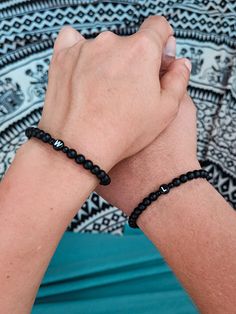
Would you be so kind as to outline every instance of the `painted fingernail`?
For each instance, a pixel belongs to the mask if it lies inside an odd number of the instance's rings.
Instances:
[[[191,61],[189,59],[185,59],[185,61],[184,62],[186,67],[188,68],[189,72],[191,72],[192,66]]]
[[[174,36],[170,36],[167,41],[166,45],[164,49],[164,55],[172,57],[175,57],[176,55],[176,40]]]

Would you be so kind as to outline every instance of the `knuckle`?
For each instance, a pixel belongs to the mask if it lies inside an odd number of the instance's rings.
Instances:
[[[134,47],[136,51],[143,53],[151,53],[155,51],[156,50],[155,43],[152,37],[148,33],[143,31],[138,34],[136,39],[135,42]]]
[[[165,24],[163,23],[168,23],[166,18],[164,16],[158,15],[151,15],[153,16],[149,16],[146,20],[147,22],[156,23],[161,23]]]
[[[116,36],[113,32],[109,31],[103,31],[105,32],[101,32],[96,38],[96,40],[107,40],[105,41],[109,40],[113,40]]]
[[[158,21],[164,24],[164,23],[169,24],[167,20],[164,16],[157,16]]]
[[[154,24],[158,24],[160,25],[160,29],[162,29],[162,27],[163,27],[169,31],[171,33],[173,33],[173,29],[172,27],[166,18],[167,17],[165,17],[161,15],[160,16],[154,15],[156,16],[151,16],[148,18],[153,24],[156,23]]]

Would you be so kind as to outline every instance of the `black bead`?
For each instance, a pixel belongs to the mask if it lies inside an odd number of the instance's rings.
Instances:
[[[31,137],[34,137],[36,133],[35,131],[35,127],[34,129],[33,127],[29,129],[31,129],[30,133],[31,131]]]
[[[98,178],[101,179],[105,177],[106,176],[106,172],[102,170],[100,170],[100,171],[97,175]]]
[[[81,164],[83,164],[85,161],[85,156],[81,154],[78,154],[75,159],[76,163]]]
[[[145,206],[149,206],[151,203],[150,199],[148,198],[144,198],[143,203]]]
[[[156,193],[153,192],[149,194],[149,198],[152,202],[153,201],[157,200],[158,197]]]
[[[186,174],[189,180],[195,179],[194,178],[194,174],[191,170],[191,172],[189,172]]]
[[[130,227],[135,229],[138,228],[138,227],[136,223],[129,220],[129,225]]]
[[[184,183],[188,181],[188,177],[187,176],[183,174],[184,175],[179,176],[181,177],[179,178],[182,183]]]
[[[174,184],[172,182],[168,184],[168,186],[170,189],[174,187]]]
[[[69,149],[66,154],[67,154],[68,158],[72,159],[76,157],[77,155],[77,154],[76,150],[72,149]]]
[[[45,133],[42,138],[43,142],[45,142],[46,143],[50,141],[51,137],[49,133]]]
[[[91,170],[91,173],[97,175],[100,171],[100,167],[96,165],[95,164]]]
[[[195,170],[194,173],[194,178],[199,178],[201,174],[200,170]]]
[[[136,222],[136,218],[133,212],[130,217],[130,222],[134,224],[135,226]]]
[[[134,213],[136,217],[137,216],[141,214],[142,212],[137,206],[133,211],[133,217],[134,217]],[[134,219],[134,218],[133,218],[133,219]]]
[[[164,184],[165,185],[160,186],[159,192],[162,194],[167,194],[169,192],[170,188],[169,189],[168,185]]]
[[[143,212],[138,209],[138,211],[133,211],[132,216],[132,220],[135,222],[140,214]]]
[[[69,149],[69,147],[65,146],[62,148],[62,152],[65,153],[67,153]]]
[[[32,129],[30,127],[25,130],[25,135],[29,138],[31,138],[32,134]]]
[[[38,131],[36,135],[35,135],[38,139],[42,139],[43,135],[44,137],[45,132],[41,130],[39,132]]]
[[[146,207],[144,204],[140,203],[138,206],[139,210],[143,211],[144,209],[145,211]]]
[[[180,179],[176,178],[172,181],[172,182],[175,187],[179,186],[181,183]]]
[[[93,165],[92,161],[88,160],[86,160],[83,165],[84,168],[88,170],[92,169]]]
[[[61,140],[60,139],[56,139],[55,141],[54,139],[53,148],[58,151],[63,149],[64,145],[64,142]]]
[[[49,144],[54,145],[55,141],[54,137],[53,139],[52,137],[49,142]]]
[[[37,128],[32,127],[31,130],[31,132],[32,136],[36,137],[36,135],[41,131]]]
[[[207,178],[207,172],[206,171],[202,169],[201,172],[201,177],[203,178]]]
[[[109,176],[107,174],[105,177],[101,179],[100,184],[103,185],[109,185],[111,182],[111,180]]]

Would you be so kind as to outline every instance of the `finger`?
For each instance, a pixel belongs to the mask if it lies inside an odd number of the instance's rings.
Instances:
[[[163,76],[160,81],[161,85],[161,101],[163,105],[160,109],[160,113],[163,118],[162,120],[164,128],[175,118],[178,112],[180,103],[186,92],[187,87],[189,79],[191,68],[191,62],[187,59],[179,59],[172,62],[167,71]]]
[[[167,71],[170,65],[175,61],[176,55],[176,40],[174,36],[170,36],[167,41],[166,45],[163,52],[161,66],[159,75],[160,79]]]
[[[64,49],[72,47],[74,45],[80,41],[84,41],[85,39],[80,33],[73,28],[69,26],[64,26],[59,33],[57,38],[54,44],[54,52],[58,52]]]
[[[191,69],[191,63],[188,59],[182,58],[184,59],[178,59],[173,62],[169,67],[167,71],[163,76],[161,80],[162,96],[163,97],[169,102],[167,103],[174,103],[179,104],[184,96],[185,93],[188,85]]]
[[[161,50],[163,50],[164,46],[165,46],[168,39],[174,33],[172,28],[171,26],[166,19],[162,16],[150,16],[143,22],[137,34],[141,32],[145,32],[151,36],[156,40],[156,42]]]

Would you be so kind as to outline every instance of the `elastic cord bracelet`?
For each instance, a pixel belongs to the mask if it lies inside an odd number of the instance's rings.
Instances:
[[[173,179],[170,183],[161,185],[158,190],[153,192],[148,195],[148,197],[145,197],[142,202],[138,204],[138,205],[133,211],[129,217],[128,222],[130,227],[133,228],[139,228],[137,224],[137,220],[139,217],[143,212],[151,203],[155,201],[162,195],[169,193],[171,189],[179,186],[184,183],[185,183],[194,179],[201,178],[208,180],[210,180],[211,176],[210,175],[206,170],[201,169],[197,170],[191,171],[181,175],[177,178]]]
[[[84,155],[80,154],[78,154],[76,150],[65,146],[63,141],[59,139],[54,139],[50,134],[45,132],[41,129],[33,127],[28,127],[25,131],[26,136],[30,139],[30,138],[34,137],[41,140],[42,142],[50,144],[56,151],[62,151],[69,159],[73,159],[77,164],[81,165],[85,168],[84,169],[88,170],[100,180],[100,184],[102,185],[106,185],[110,184],[111,180],[108,174],[97,165],[94,165],[92,161],[91,160],[87,160]]]

